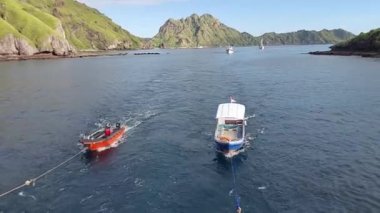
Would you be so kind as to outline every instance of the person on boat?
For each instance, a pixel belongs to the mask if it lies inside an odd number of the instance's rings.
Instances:
[[[109,124],[107,124],[104,131],[106,131],[104,133],[106,137],[110,136],[111,134],[111,129]]]
[[[121,125],[120,123],[116,123],[116,129],[120,129]]]

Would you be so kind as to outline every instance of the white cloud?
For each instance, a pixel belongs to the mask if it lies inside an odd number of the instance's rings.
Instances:
[[[80,2],[90,5],[109,5],[114,4],[133,5],[156,5],[164,3],[177,2],[181,2],[186,1],[188,0],[77,0]]]

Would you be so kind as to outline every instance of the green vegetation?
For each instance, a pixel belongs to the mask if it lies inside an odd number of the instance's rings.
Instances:
[[[301,44],[320,44],[341,42],[352,38],[353,34],[340,29],[336,30],[309,31],[303,30],[290,33],[267,33],[259,37],[255,37],[246,32],[242,33],[225,25],[208,13],[201,16],[194,14],[187,18],[178,20],[170,19],[160,28],[159,32],[152,40],[148,41],[134,36],[116,24],[97,10],[89,7],[75,0],[0,0],[0,54],[9,54],[9,49],[23,49],[27,52],[32,54],[37,51],[44,52],[54,52],[58,54],[66,54],[71,52],[73,48],[80,50],[134,49],[150,45],[158,47],[181,48],[204,46],[208,47],[232,45],[237,46],[258,45],[262,37],[266,45]],[[343,48],[350,45],[354,48],[364,45],[360,42],[367,39],[371,41],[363,42],[370,48],[378,48],[379,40],[374,34],[378,35],[379,30],[375,31],[371,35],[362,34],[355,40],[334,46],[334,48]],[[22,47],[18,46],[12,42],[5,42],[1,43],[1,39],[8,35],[12,36],[18,42],[22,40]]]
[[[22,36],[14,27],[7,22],[2,19],[0,19],[0,37],[2,37],[8,34],[13,34],[18,37]]]
[[[32,6],[24,3],[23,6],[23,10],[31,15],[35,16],[35,17],[44,22],[44,24],[48,25],[50,28],[55,29],[57,28],[59,21],[57,18]]]
[[[70,49],[69,44],[79,50],[95,50],[118,49],[137,48],[141,47],[141,40],[119,26],[112,22],[112,20],[100,13],[100,12],[74,0],[0,0],[0,39],[7,35],[11,35],[17,38],[25,40],[33,47],[35,47],[40,51],[50,51],[60,45],[61,46],[57,48]],[[1,51],[6,52],[6,50]]]
[[[3,25],[7,25],[7,27],[1,30],[1,35],[3,36],[7,34],[13,34],[17,36],[23,35],[21,36],[28,38],[32,45],[36,47],[42,47],[45,40],[51,35],[55,34],[55,30],[50,26],[56,26],[59,20],[47,14],[44,14],[36,8],[33,8],[29,5],[25,3],[17,1],[11,0],[0,0],[0,15]]]
[[[339,43],[330,48],[334,51],[357,51],[380,52],[380,28],[378,28],[366,33],[362,33],[352,39],[345,42]]]
[[[112,22],[112,20],[105,16],[95,9],[90,8],[83,4],[73,0],[60,0],[54,1],[44,0],[46,4],[41,4],[39,0],[28,0],[29,3],[34,4],[41,9],[43,9],[61,20],[64,29],[68,40],[78,49],[113,49],[117,48],[121,49],[130,48],[138,48],[141,44],[140,39],[130,34],[128,31],[124,30],[119,26]]]
[[[355,36],[351,33],[341,29],[327,30],[326,29],[319,31],[311,31],[301,30],[296,32],[284,33],[276,34],[278,33],[267,33],[261,36],[264,40],[267,45],[295,45],[302,44],[300,45],[307,44],[332,44],[344,41],[354,37]]]
[[[160,29],[158,34],[153,38],[152,42],[154,46],[175,47],[187,47],[210,46],[215,46],[238,45],[240,46],[249,44],[244,36],[240,32],[221,23],[211,15],[207,14],[200,16],[194,14],[189,17],[179,20],[169,19]]]
[[[207,14],[200,16],[194,14],[189,17],[178,20],[170,19],[160,28],[159,32],[152,40],[152,45],[159,47],[171,47],[169,48],[184,47],[211,46],[220,46],[233,45],[237,46],[258,45],[262,37],[265,44],[268,45],[306,44],[328,44],[341,42],[351,38],[355,35],[341,29],[333,30],[309,31],[303,30],[295,32],[278,34],[274,33],[267,33],[261,36],[255,37],[245,32],[242,33],[221,23],[211,15]]]

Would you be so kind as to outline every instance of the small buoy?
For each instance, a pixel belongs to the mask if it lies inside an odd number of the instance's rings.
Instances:
[[[32,180],[26,180],[25,183],[26,186],[32,185],[34,188],[35,184],[35,179],[30,179]]]

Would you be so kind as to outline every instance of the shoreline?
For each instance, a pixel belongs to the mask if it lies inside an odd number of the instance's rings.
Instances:
[[[380,58],[380,52],[372,52],[348,51],[333,51],[329,50],[331,51],[318,51],[310,52],[307,54],[316,55],[320,55],[345,56],[357,56],[373,58]]]
[[[58,56],[60,55],[54,55],[51,53],[40,53],[28,56],[24,55],[0,55],[0,62],[5,61],[12,61],[33,60],[45,60],[52,59],[73,58],[80,58],[89,57],[110,56],[121,56],[126,55],[129,53],[124,51],[104,51],[84,52],[79,52],[76,54]]]
[[[38,54],[28,56],[24,55],[0,55],[0,62],[7,61],[11,61],[34,60],[47,60],[52,59],[75,58],[95,57],[104,56],[122,56],[130,54],[127,50],[121,50],[117,51],[113,50],[114,51],[84,51],[69,55],[64,55],[60,56],[58,55],[54,55],[51,53],[36,53]],[[372,52],[368,51],[364,52],[358,51],[333,51],[318,51],[308,52],[308,54],[313,55],[341,56],[358,56],[372,58],[380,58],[380,52]],[[199,49],[197,48],[185,48],[188,49]],[[133,51],[132,49],[128,51]]]

